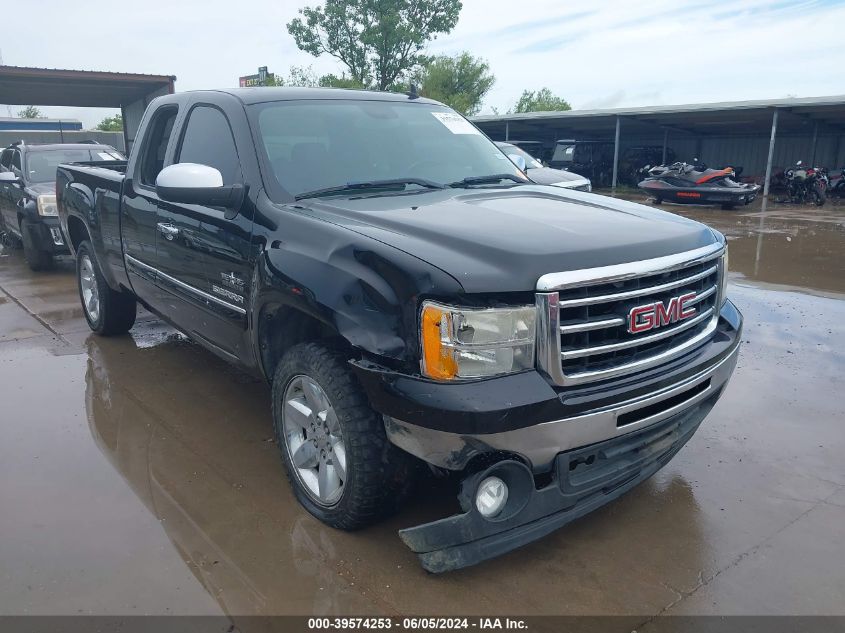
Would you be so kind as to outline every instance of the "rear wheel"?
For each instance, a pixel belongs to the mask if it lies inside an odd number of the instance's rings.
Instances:
[[[93,252],[90,242],[84,240],[77,249],[77,276],[80,298],[86,320],[93,331],[104,336],[124,334],[133,326],[136,316],[136,298],[129,293],[115,291],[109,287],[103,276]]]
[[[311,514],[332,527],[351,530],[371,524],[395,508],[407,479],[409,457],[387,441],[382,418],[371,409],[363,391],[348,368],[347,358],[343,354],[312,343],[296,345],[288,351],[278,365],[273,382],[273,414],[275,435],[295,496]]]
[[[38,248],[32,234],[29,224],[22,221],[20,226],[24,253],[24,256],[31,270],[36,271],[41,271],[51,269],[54,264],[54,259],[51,252]]]
[[[818,186],[814,186],[812,190],[812,200],[815,206],[823,206],[826,200],[826,196],[823,187]]]

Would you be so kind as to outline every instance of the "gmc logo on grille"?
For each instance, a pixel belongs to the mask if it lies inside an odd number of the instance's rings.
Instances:
[[[671,298],[667,303],[657,302],[632,308],[628,315],[628,332],[635,334],[644,332],[690,318],[696,314],[696,308],[689,305],[697,296],[694,291],[680,296]]]

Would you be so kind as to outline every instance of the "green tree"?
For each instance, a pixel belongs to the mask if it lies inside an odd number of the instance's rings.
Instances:
[[[477,114],[481,108],[483,98],[493,86],[496,77],[490,72],[488,63],[481,58],[475,58],[466,51],[454,56],[439,56],[434,58],[420,70],[415,78],[421,95],[443,102],[466,116]]]
[[[330,54],[345,65],[352,80],[363,86],[371,85],[383,91],[424,60],[422,52],[427,43],[439,34],[449,33],[457,23],[462,4],[461,0],[325,0],[325,5],[300,9],[301,15],[287,24],[287,29],[299,48],[315,56]]]
[[[20,118],[35,119],[46,118],[38,107],[32,105],[28,105],[23,109],[18,112],[18,117]]]
[[[337,76],[333,74],[327,74],[319,77],[319,86],[322,87],[343,88],[350,89],[364,89],[367,87],[356,79],[345,75]]]
[[[96,129],[102,131],[123,131],[123,120],[121,114],[117,114],[110,117],[105,117],[101,122],[97,124]]]
[[[515,113],[533,112],[540,111],[562,111],[571,110],[570,104],[564,99],[553,94],[549,88],[545,87],[535,92],[535,91],[524,90],[514,109]]]

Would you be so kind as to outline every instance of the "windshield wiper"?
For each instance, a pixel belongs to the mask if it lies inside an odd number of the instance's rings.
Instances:
[[[415,178],[400,178],[398,179],[389,179],[372,181],[348,183],[344,185],[324,188],[302,193],[295,196],[296,201],[297,200],[354,191],[362,191],[397,188],[399,190],[404,190],[407,185],[417,185],[424,188],[431,189],[444,189],[443,185],[425,179]]]
[[[483,184],[494,184],[504,180],[510,180],[520,184],[527,184],[528,181],[514,174],[508,173],[495,174],[482,176],[471,176],[455,182],[449,183],[447,186],[454,188]]]

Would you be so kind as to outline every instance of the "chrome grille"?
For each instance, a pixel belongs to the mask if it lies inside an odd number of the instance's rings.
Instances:
[[[538,290],[550,290],[537,293],[539,312],[538,361],[541,369],[559,385],[580,384],[628,374],[661,364],[694,348],[710,338],[715,330],[721,303],[720,290],[724,245],[716,244],[687,253],[629,264],[546,275],[538,281]],[[660,302],[666,305],[671,298],[691,292],[697,293],[695,299],[687,304],[695,308],[694,316],[642,333],[629,333],[627,316],[632,308]]]

